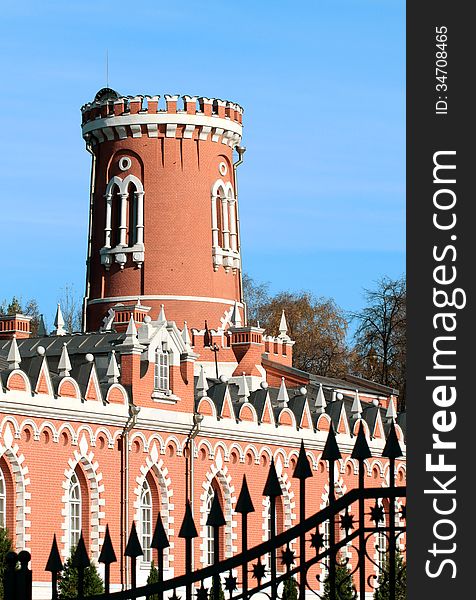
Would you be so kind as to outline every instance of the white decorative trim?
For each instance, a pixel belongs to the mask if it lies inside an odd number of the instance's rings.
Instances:
[[[132,161],[131,161],[130,157],[124,156],[119,159],[118,164],[120,170],[122,171],[126,171],[130,169],[132,165]]]
[[[142,137],[141,125],[139,124],[133,124],[135,125],[130,125],[130,128],[132,133],[132,137],[134,138],[138,138]]]
[[[127,137],[127,131],[125,126],[117,125],[116,124],[115,129],[119,139],[126,139]]]
[[[183,138],[187,139],[191,139],[193,135],[193,133],[195,129],[195,125],[193,124],[188,124],[187,126],[186,124],[183,134]]]
[[[62,484],[63,490],[63,495],[61,499],[63,503],[62,515],[63,517],[62,529],[63,533],[60,539],[61,545],[61,554],[65,560],[71,550],[68,548],[69,526],[68,518],[69,488],[69,482],[78,464],[84,469],[85,474],[88,485],[90,518],[90,542],[91,556],[96,560],[98,559],[105,529],[105,525],[101,525],[101,519],[105,518],[104,508],[105,502],[103,495],[104,491],[103,476],[99,469],[99,463],[94,460],[94,453],[89,450],[89,446],[83,433],[79,443],[79,449],[74,451],[74,458],[68,460],[68,467],[64,472],[65,477]]]
[[[177,124],[175,123],[167,123],[166,128],[166,137],[175,137],[177,128]]]
[[[155,138],[159,137],[158,136],[158,125],[156,124],[147,124],[147,129],[148,137]]]
[[[3,440],[7,446],[0,444],[0,457],[4,456],[10,467],[15,490],[14,507],[16,508],[15,521],[15,547],[17,551],[24,550],[30,551],[31,534],[28,532],[31,526],[31,522],[28,518],[31,512],[30,499],[31,501],[31,494],[27,489],[30,483],[29,472],[28,467],[24,464],[25,458],[23,454],[19,452],[19,448],[18,444],[14,443],[9,423],[7,422],[3,435]],[[10,430],[10,436],[6,433]]]
[[[201,114],[171,113],[164,112],[160,113],[154,113],[114,116],[105,117],[86,122],[82,127],[83,137],[89,133],[93,133],[99,129],[103,130],[109,140],[114,127],[122,136],[126,130],[126,126],[137,125],[165,125],[172,131],[172,126],[175,132],[178,125],[192,125],[195,127],[201,127],[201,132],[199,138],[205,134],[205,128],[208,128],[207,137],[212,128],[214,129],[212,141],[217,142],[222,134],[226,131],[238,135],[241,139],[242,131],[242,125],[234,121],[215,116],[206,116]]]

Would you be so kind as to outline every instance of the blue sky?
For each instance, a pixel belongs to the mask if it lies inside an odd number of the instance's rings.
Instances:
[[[357,310],[363,303],[362,291],[382,276],[399,277],[405,270],[405,175],[404,2],[391,0],[340,0],[236,2],[105,2],[86,0],[79,2],[21,2],[2,6],[0,49],[2,67],[0,125],[3,141],[0,152],[3,175],[0,218],[3,244],[0,300],[16,295],[37,298],[49,324],[53,321],[55,305],[65,285],[73,285],[79,295],[84,289],[90,162],[80,132],[80,107],[105,85],[105,54],[109,52],[109,85],[124,94],[192,94],[230,99],[244,106],[246,161],[239,169],[240,212],[244,269],[256,280],[270,282],[271,291],[308,289],[317,295],[332,296],[344,310]]]

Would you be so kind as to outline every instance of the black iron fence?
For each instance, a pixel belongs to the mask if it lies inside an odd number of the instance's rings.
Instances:
[[[245,476],[235,509],[241,517],[241,552],[229,558],[220,559],[221,529],[227,524],[216,494],[205,524],[213,530],[213,564],[192,572],[192,540],[198,536],[190,505],[186,505],[185,514],[179,533],[185,544],[185,573],[172,579],[164,580],[164,550],[170,545],[159,514],[151,543],[158,556],[158,581],[141,587],[136,586],[136,567],[138,558],[143,554],[134,523],[124,554],[130,559],[131,589],[115,592],[110,591],[110,566],[117,560],[107,527],[99,560],[104,565],[105,593],[94,596],[94,600],[130,600],[142,597],[155,600],[248,600],[252,598],[285,599],[290,598],[290,586],[295,588],[294,595],[303,600],[308,596],[329,600],[352,597],[358,600],[366,600],[379,588],[386,591],[380,597],[394,600],[404,581],[404,564],[399,555],[405,553],[406,507],[402,500],[406,497],[406,487],[395,485],[395,462],[402,454],[395,429],[392,424],[382,456],[389,460],[389,486],[382,488],[365,487],[365,460],[372,456],[361,426],[351,455],[359,464],[358,486],[339,498],[335,494],[335,463],[342,458],[331,427],[322,456],[329,464],[329,502],[326,508],[306,518],[306,480],[313,475],[302,443],[293,476],[299,481],[299,524],[279,533],[276,529],[276,500],[283,493],[272,461],[263,494],[269,498],[270,522],[270,539],[252,548],[248,548],[248,516],[254,509]],[[31,557],[26,551],[8,554],[4,582],[4,600],[30,600],[32,596],[32,574],[28,566]],[[58,579],[63,568],[55,537],[45,570],[51,573],[51,600],[58,599]],[[90,562],[82,535],[71,564],[78,569],[78,599],[84,599],[84,573]]]

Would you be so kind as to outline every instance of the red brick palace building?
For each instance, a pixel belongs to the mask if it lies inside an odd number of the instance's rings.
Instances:
[[[146,581],[154,551],[150,548],[153,525],[159,510],[171,543],[166,552],[166,576],[184,571],[183,544],[177,539],[188,495],[200,536],[193,543],[194,568],[209,564],[213,553],[206,516],[214,492],[218,493],[226,520],[222,555],[229,556],[241,548],[234,509],[243,476],[246,472],[256,510],[250,517],[249,544],[268,539],[268,504],[262,493],[270,462],[274,458],[283,494],[278,500],[278,531],[291,526],[299,517],[298,487],[291,477],[302,439],[313,470],[308,506],[312,513],[327,504],[327,466],[320,458],[329,428],[333,425],[343,457],[337,466],[339,495],[357,484],[357,464],[349,456],[359,424],[363,425],[374,457],[366,461],[368,485],[388,486],[388,463],[380,457],[386,433],[393,421],[403,449],[405,415],[396,415],[396,391],[353,377],[341,381],[312,375],[292,367],[293,344],[283,315],[279,333],[248,325],[242,291],[240,237],[236,171],[242,160],[242,108],[233,102],[189,96],[123,96],[105,88],[82,108],[82,133],[92,160],[86,283],[82,332],[67,334],[59,306],[53,331],[30,336],[30,318],[19,314],[0,318],[0,525],[8,528],[16,549],[31,551],[35,598],[47,597],[49,576],[44,569],[54,533],[64,559],[83,533],[90,556],[97,561],[108,523],[118,557],[134,520],[145,552],[139,567],[139,582]],[[116,587],[129,583],[128,565],[121,561],[113,565],[112,577]],[[405,462],[397,461],[397,484],[405,481]]]

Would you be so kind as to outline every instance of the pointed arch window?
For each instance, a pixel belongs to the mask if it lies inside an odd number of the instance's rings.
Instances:
[[[207,565],[213,565],[215,556],[214,551],[214,529],[210,526],[206,526],[206,535],[205,539],[206,551]],[[206,505],[206,516],[210,513],[215,493],[212,485],[210,485],[207,492]]]
[[[69,482],[68,497],[69,545],[69,550],[77,546],[80,538],[82,526],[82,498],[80,482],[77,475],[74,471]]]
[[[152,494],[150,486],[146,478],[142,485],[140,497],[140,539],[143,552],[143,561],[149,563],[152,561],[152,551],[151,547],[152,535]]]
[[[6,506],[7,502],[6,491],[6,484],[4,475],[2,470],[0,467],[0,527],[5,528],[6,526]]]

